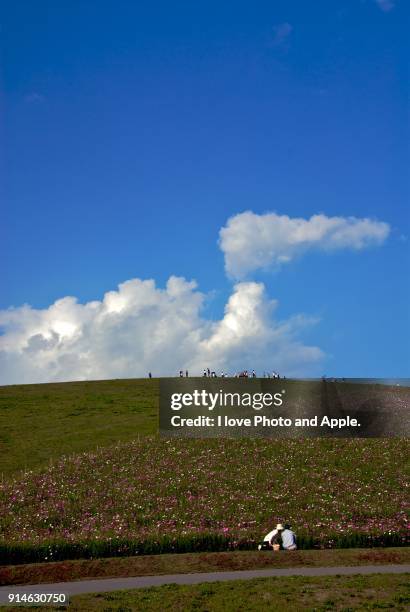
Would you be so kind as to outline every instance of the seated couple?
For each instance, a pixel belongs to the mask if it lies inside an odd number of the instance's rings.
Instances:
[[[296,536],[288,524],[283,525],[279,523],[275,528],[266,535],[262,543],[258,544],[258,550],[273,550],[277,551],[281,549],[286,550],[297,550],[296,540]]]

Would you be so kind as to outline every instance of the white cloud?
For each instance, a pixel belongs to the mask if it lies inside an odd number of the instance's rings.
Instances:
[[[38,382],[146,376],[149,370],[156,376],[173,375],[180,369],[188,369],[192,375],[199,375],[205,367],[232,372],[242,369],[277,370],[288,376],[318,375],[325,354],[317,347],[305,345],[301,339],[301,331],[316,321],[299,314],[281,322],[275,315],[279,303],[267,297],[263,283],[240,282],[235,285],[225,307],[224,316],[216,322],[202,316],[205,297],[197,288],[196,282],[171,275],[164,289],[158,288],[153,280],[132,279],[119,285],[118,290],[107,292],[102,300],[81,304],[73,297],[64,297],[44,309],[35,309],[27,305],[0,311],[0,384],[34,383]],[[281,265],[309,249],[331,250],[349,248],[358,250],[384,241],[390,230],[388,224],[372,220],[314,215],[309,219],[291,218],[273,213],[258,215],[249,211],[230,218],[220,233],[220,245],[225,257],[226,271],[237,279],[256,269]]]
[[[153,280],[134,279],[120,284],[118,290],[106,293],[103,300],[80,304],[74,297],[66,297],[41,310],[26,306],[0,311],[0,323],[3,333],[0,337],[0,384],[146,376],[149,370],[155,375],[172,375],[181,368],[188,368],[192,374],[201,374],[204,367],[233,371],[241,368],[275,369],[289,375],[315,374],[323,355],[319,348],[303,344],[299,338],[300,330],[313,322],[299,316],[280,322],[273,317],[278,302],[269,300],[261,283],[237,283],[228,301],[223,318],[215,323],[200,316],[205,296],[197,290],[196,283],[172,276],[164,289],[157,288]]]
[[[395,0],[375,0],[380,9],[384,12],[388,12],[392,10],[395,6]]]
[[[243,278],[249,273],[258,269],[279,266],[292,260],[297,256],[311,249],[319,249],[323,251],[332,251],[342,249],[360,250],[369,246],[381,244],[389,234],[390,229],[388,224],[366,218],[360,219],[353,217],[328,217],[322,214],[314,215],[309,219],[296,218],[270,213],[260,215],[248,211],[234,216],[229,219],[226,226],[220,230],[220,245],[225,257],[225,267],[228,274],[235,278]]]

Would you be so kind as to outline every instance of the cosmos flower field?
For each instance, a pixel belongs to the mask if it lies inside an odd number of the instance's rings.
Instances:
[[[178,542],[183,542],[186,549],[199,547],[211,549],[254,547],[278,520],[290,522],[302,542],[323,547],[338,546],[341,538],[351,537],[352,546],[357,538],[374,538],[381,544],[405,542],[408,525],[408,474],[405,469],[409,443],[402,439],[286,440],[163,440],[156,437],[144,437],[137,440],[63,458],[45,468],[25,472],[0,484],[0,543],[5,551],[22,550],[41,551],[40,558],[56,555],[81,556],[87,547],[102,556],[108,545],[110,554],[133,554],[146,550],[157,552],[179,551]],[[71,552],[57,552],[64,543],[71,546]],[[144,549],[144,542],[154,543],[158,547]]]

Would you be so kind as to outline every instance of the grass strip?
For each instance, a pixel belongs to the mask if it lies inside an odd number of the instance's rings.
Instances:
[[[379,609],[383,608],[403,612],[408,610],[410,599],[408,575],[374,574],[363,576],[302,577],[269,578],[213,583],[205,583],[191,586],[167,585],[156,587],[72,597],[68,609],[72,612],[91,612],[95,610],[156,612],[170,610],[227,612],[271,610],[280,612],[311,611],[317,612]]]
[[[410,548],[388,548],[386,549],[362,549],[303,551],[297,551],[289,553],[276,553],[252,551],[242,551],[215,553],[192,553],[175,555],[169,554],[140,557],[98,559],[88,560],[78,560],[9,566],[0,566],[0,585],[16,585],[72,581],[84,579],[157,575],[219,571],[228,571],[271,568],[302,567],[317,567],[400,564],[410,563]]]

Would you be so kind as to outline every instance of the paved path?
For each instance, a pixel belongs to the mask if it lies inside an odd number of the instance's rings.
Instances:
[[[70,596],[87,593],[108,592],[118,590],[157,586],[174,583],[188,585],[209,582],[272,577],[303,576],[322,576],[381,573],[386,574],[410,573],[410,565],[368,565],[366,566],[321,567],[301,567],[297,568],[269,569],[200,573],[133,577],[86,580],[81,581],[23,586],[0,587],[0,605],[8,602],[7,597],[9,593],[64,593]]]

